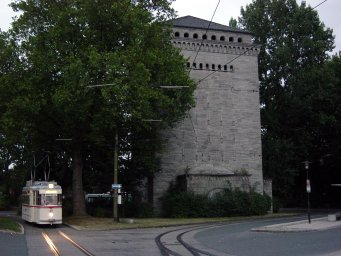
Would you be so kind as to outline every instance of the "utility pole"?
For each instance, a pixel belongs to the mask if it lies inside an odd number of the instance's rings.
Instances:
[[[310,197],[311,189],[309,177],[309,166],[310,162],[309,161],[305,161],[303,162],[306,172],[306,184],[307,200],[307,211],[308,219],[308,223],[311,224],[311,220],[310,205]]]
[[[118,132],[116,129],[115,137],[114,156],[114,178],[112,186],[113,200],[113,223],[117,223],[119,222],[118,211],[118,192],[120,188],[121,190],[121,186],[122,185],[118,184],[118,155],[119,147],[118,136]],[[114,83],[109,83],[105,84],[100,84],[90,85],[86,87],[88,88],[94,88],[99,87],[112,86],[117,85]]]
[[[118,133],[116,130],[115,139],[114,158],[114,184],[118,184],[118,148],[119,150],[118,141]],[[118,211],[118,188],[113,188],[113,223],[117,223],[119,222]]]

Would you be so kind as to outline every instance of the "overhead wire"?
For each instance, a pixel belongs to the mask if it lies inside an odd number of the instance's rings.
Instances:
[[[206,35],[210,27],[212,22],[217,10],[220,3],[220,0],[219,0],[217,4],[213,14],[209,23],[206,29],[205,34]],[[194,63],[201,49],[203,41],[206,39],[202,38],[200,45],[197,52],[196,53],[195,58],[194,56],[193,63]],[[190,74],[191,70],[191,68],[189,71]]]
[[[206,35],[210,27],[217,10],[219,6],[220,2],[220,0],[219,0],[217,4],[213,14],[209,23],[206,29],[205,33]],[[202,38],[200,45],[193,60],[193,63],[195,63],[197,57],[200,51],[203,44],[204,38]],[[225,64],[226,65],[230,64],[231,63],[235,60],[237,59],[249,51],[250,50],[247,50],[244,52]],[[199,80],[196,84],[197,85],[201,83],[202,81],[206,79],[213,74],[217,72],[217,70],[214,71],[205,77]],[[190,73],[192,69],[190,69],[189,72]],[[328,0],[324,0],[326,1]]]
[[[323,1],[311,9],[315,9],[324,3],[328,1],[329,0],[325,0]]]
[[[251,50],[249,49],[248,49],[242,53],[238,55],[234,58],[228,62],[224,64],[226,65],[231,64],[231,63],[245,54],[249,51]],[[219,71],[217,70],[212,71],[210,74],[209,74],[203,78],[199,80],[196,84],[196,85],[200,85],[199,84],[210,76]]]
[[[251,50],[249,49],[238,55],[234,58],[225,64],[226,65],[231,64],[231,63],[245,54]],[[207,34],[208,29],[209,29],[212,22],[213,18],[220,3],[220,0],[219,0],[214,12],[207,28],[206,29],[205,34]],[[219,71],[217,70],[215,70],[200,80],[195,84],[198,85],[206,79],[215,73]],[[193,61],[193,63],[194,63],[201,49],[202,44],[204,40],[203,38]],[[320,6],[324,3],[328,1],[329,0],[325,0],[323,1],[311,9],[315,9]],[[188,115],[188,116],[193,127],[194,132],[196,133],[194,126],[193,121],[190,115]],[[191,70],[192,69],[190,69],[189,74]]]
[[[251,49],[249,49],[245,51],[225,64],[226,65],[230,64],[234,61],[239,58],[250,50]],[[215,73],[219,71],[217,70],[215,70],[203,78],[199,80],[196,84],[197,85],[198,85],[203,81]],[[312,8],[313,9],[315,9],[323,4],[329,0],[325,0],[320,3]],[[201,43],[200,46],[193,62],[195,62],[196,57],[197,57],[201,47]],[[214,16],[216,11],[215,10],[211,20],[212,22],[213,16]],[[206,34],[209,28],[209,27],[206,30]],[[210,27],[211,22],[210,21],[209,25]],[[216,8],[218,7],[219,3],[218,4]]]

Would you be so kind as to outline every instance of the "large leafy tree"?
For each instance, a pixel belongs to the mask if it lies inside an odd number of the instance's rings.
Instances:
[[[316,152],[316,142],[320,135],[321,126],[317,125],[322,116],[316,114],[316,101],[321,95],[321,91],[325,91],[327,84],[324,80],[329,77],[322,72],[321,68],[328,59],[327,52],[333,50],[333,39],[332,30],[324,26],[315,10],[303,2],[299,6],[295,0],[254,0],[252,3],[241,9],[241,17],[239,21],[242,26],[253,33],[255,43],[261,45],[261,50],[259,56],[259,69],[262,129],[263,133],[263,162],[265,175],[272,178],[275,195],[289,199],[292,194],[295,177],[301,167],[300,162],[311,158]]]
[[[326,206],[339,207],[341,203],[339,195],[339,189],[331,186],[334,183],[341,183],[341,173],[339,167],[341,163],[341,135],[340,137],[341,119],[340,113],[341,107],[341,60],[340,54],[334,56],[314,74],[312,73],[308,79],[311,83],[316,85],[313,92],[311,108],[312,120],[311,125],[314,131],[313,151],[311,150],[311,158],[319,161],[312,161],[312,180],[314,181],[315,191],[314,197],[316,202],[319,206]]]
[[[59,158],[71,163],[72,171],[73,211],[74,215],[85,215],[85,208],[83,190],[83,170],[95,157],[94,148],[100,153],[114,143],[115,134],[119,135],[121,145],[124,149],[133,144],[130,139],[154,129],[156,124],[143,121],[147,119],[160,119],[164,125],[170,125],[181,118],[193,104],[192,93],[195,87],[185,70],[185,63],[178,50],[173,47],[170,41],[170,32],[166,22],[173,14],[169,1],[109,0],[104,1],[96,0],[46,1],[20,0],[12,3],[12,7],[21,13],[8,32],[2,34],[1,64],[7,68],[1,72],[1,96],[3,100],[0,104],[3,111],[1,117],[1,129],[5,139],[15,145],[21,145],[27,151],[42,149],[58,152]],[[189,85],[184,90],[165,90],[159,86]],[[90,87],[94,85],[107,85],[98,87]]]

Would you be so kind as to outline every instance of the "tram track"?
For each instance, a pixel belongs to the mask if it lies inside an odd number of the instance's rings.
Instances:
[[[203,250],[192,245],[184,241],[183,236],[191,232],[194,232],[206,229],[218,227],[222,225],[227,225],[220,223],[216,223],[212,224],[206,224],[196,225],[189,227],[184,227],[166,232],[159,235],[154,239],[161,252],[162,256],[199,256],[203,255],[212,256],[219,256],[219,254],[215,254],[209,251]]]
[[[61,225],[53,226],[40,226],[31,224],[27,226],[29,248],[28,255],[41,256],[51,255],[56,256],[79,256],[83,255],[93,256],[95,252],[98,255],[104,254],[110,251],[115,252],[122,250],[126,247],[120,245],[110,246],[112,239],[107,234],[101,238],[97,237],[98,241],[106,243],[105,252],[98,249],[103,248],[97,244],[87,242],[98,234],[96,233],[90,233],[85,236],[77,231],[68,228]],[[167,228],[167,230],[163,230],[161,234],[157,231],[153,231],[153,235],[149,238],[151,243],[156,242],[159,252],[155,246],[151,255],[176,256],[227,256],[232,256],[224,252],[220,252],[215,250],[196,240],[197,233],[202,231],[215,232],[215,229],[224,226],[231,226],[245,224],[246,227],[257,225],[264,225],[264,223],[274,222],[273,218],[266,220],[263,219],[258,221],[252,220],[199,224],[188,225],[179,227]],[[132,250],[130,255],[149,255],[147,254],[134,254]],[[285,221],[286,218],[281,218],[280,221]],[[294,219],[290,217],[291,222]],[[109,247],[107,244],[109,241]],[[207,230],[214,229],[211,231]]]
[[[216,251],[201,245],[193,239],[188,238],[194,236],[194,233],[208,229],[229,225],[229,226],[243,224],[250,222],[248,221],[236,221],[238,222],[221,223],[201,224],[183,227],[165,232],[159,235],[154,239],[160,251],[162,256],[224,256],[233,256],[230,254],[224,253]],[[289,218],[285,217],[280,219],[281,221],[297,219],[301,219],[303,217],[291,217]],[[260,221],[267,222],[272,222],[273,219],[264,220],[264,219]],[[190,239],[190,242],[186,241]]]
[[[53,228],[48,231],[42,231],[41,234],[48,246],[53,256],[74,255],[79,255],[96,256],[78,243],[74,241],[71,237],[62,231],[58,230],[58,228]],[[69,247],[72,245],[72,248]]]
[[[54,256],[61,256],[61,255],[58,249],[48,235],[44,232],[42,232],[42,235],[49,247]]]

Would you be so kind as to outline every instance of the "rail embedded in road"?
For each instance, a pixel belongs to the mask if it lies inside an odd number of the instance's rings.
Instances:
[[[198,256],[202,255],[213,256],[217,256],[217,254],[197,248],[185,242],[182,238],[182,236],[190,232],[203,230],[208,229],[214,227],[220,226],[223,224],[212,223],[214,224],[207,224],[195,225],[179,228],[174,230],[168,231],[159,235],[155,239],[155,241],[160,250],[162,255],[167,256],[173,255],[174,256],[185,256],[189,255]]]
[[[58,234],[75,247],[81,252],[85,255],[90,256],[96,256],[90,252],[80,245],[73,240],[67,235],[63,232],[62,231],[58,231]],[[54,256],[60,256],[62,255],[55,244],[46,232],[42,232],[42,235],[49,247],[51,251]]]
[[[68,236],[63,232],[61,231],[59,231],[59,234],[71,243],[85,254],[85,255],[90,256],[94,256],[94,254],[93,254],[88,251],[83,247],[78,244],[74,241]]]
[[[60,255],[59,251],[53,242],[48,235],[44,232],[42,232],[42,235],[46,242],[49,246],[50,249],[54,256],[60,256],[61,254]]]

